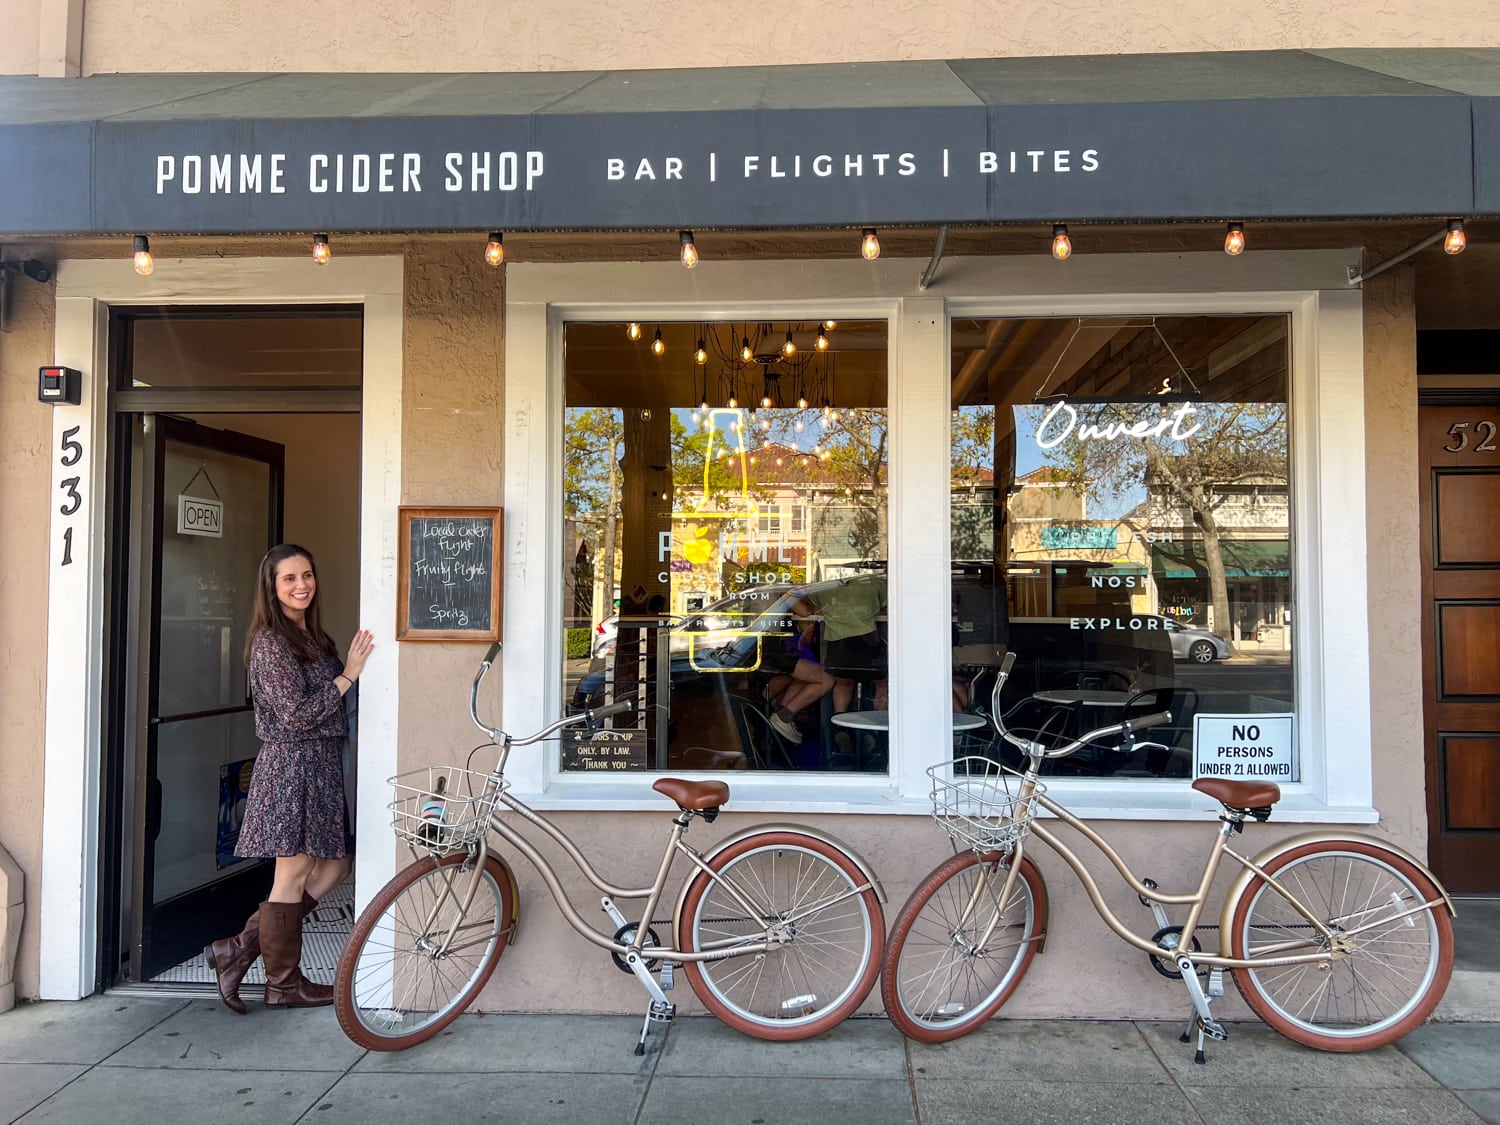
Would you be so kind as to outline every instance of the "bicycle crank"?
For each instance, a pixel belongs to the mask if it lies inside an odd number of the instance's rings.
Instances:
[[[617,930],[613,939],[615,943],[626,946],[634,944],[639,923],[627,923]],[[661,946],[660,939],[654,928],[648,927],[646,931],[646,939],[642,944],[642,951]],[[611,956],[618,969],[628,975],[636,975],[624,956],[618,953],[611,952]],[[655,971],[661,963],[659,959],[647,957],[643,955],[643,963],[649,971]]]
[[[1181,925],[1169,925],[1158,930],[1150,939],[1172,960],[1168,961],[1154,954],[1148,954],[1148,959],[1156,971],[1166,978],[1176,980],[1181,979],[1181,972],[1176,963],[1176,955],[1180,945]],[[1190,944],[1190,952],[1196,953],[1201,951],[1201,946],[1195,934]]]

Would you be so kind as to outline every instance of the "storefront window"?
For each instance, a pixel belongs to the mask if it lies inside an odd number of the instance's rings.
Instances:
[[[1143,733],[1133,745],[1105,738],[1045,767],[1055,774],[1150,778],[1213,776],[1286,781],[1299,779],[1294,727],[1292,547],[1288,431],[1288,342],[1286,317],[1199,316],[961,320],[953,322],[951,483],[952,513],[953,696],[955,710],[988,712],[996,668],[1007,651],[1018,657],[1000,702],[1006,726],[1054,745],[1132,715],[1170,709],[1172,723]],[[1003,754],[996,739],[966,735],[972,753]]]
[[[886,574],[888,523],[887,329],[884,322],[776,322],[763,323],[571,323],[565,328],[563,700],[574,709],[631,697],[639,709],[586,742],[564,742],[563,771],[731,769],[884,773],[888,770],[886,624]]]

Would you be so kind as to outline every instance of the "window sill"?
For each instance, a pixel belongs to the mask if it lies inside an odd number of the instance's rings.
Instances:
[[[838,784],[757,779],[755,784],[744,784],[744,774],[698,775],[731,784],[732,798],[725,810],[733,813],[931,816],[932,807],[928,794],[902,797],[885,778],[852,779]],[[1049,793],[1082,820],[1214,821],[1220,811],[1217,803],[1191,790],[1185,781],[1140,781],[1124,785],[1078,779],[1050,781]],[[638,775],[630,780],[607,781],[553,780],[542,794],[516,794],[540,811],[582,811],[659,812],[671,807],[668,799],[650,790],[651,775]],[[1323,824],[1373,824],[1379,821],[1379,811],[1369,806],[1329,806],[1314,793],[1300,786],[1287,786],[1270,823]]]

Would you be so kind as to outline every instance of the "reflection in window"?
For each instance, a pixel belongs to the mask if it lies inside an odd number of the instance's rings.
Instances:
[[[564,699],[575,708],[632,697],[639,709],[593,741],[563,743],[564,770],[726,769],[886,772],[889,753],[882,719],[889,687],[885,652],[888,513],[887,334],[885,322],[783,323],[723,323],[571,324],[566,327],[564,435]]]
[[[1114,777],[1225,776],[1259,780],[1296,780],[1294,748],[1282,743],[1246,758],[1194,743],[1194,715],[1261,716],[1293,712],[1291,543],[1287,323],[1285,317],[1104,317],[953,322],[951,482],[954,707],[987,712],[996,668],[1006,651],[1018,657],[1000,704],[1008,726],[1053,744],[1134,715],[1170,709],[1173,722],[1145,733],[1134,746],[1103,738],[1071,757],[1047,763],[1051,772]],[[992,738],[967,736],[971,752],[1000,754]]]

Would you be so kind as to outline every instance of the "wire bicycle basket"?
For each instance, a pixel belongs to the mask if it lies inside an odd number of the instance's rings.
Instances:
[[[925,771],[932,780],[931,795],[934,819],[956,844],[977,852],[1011,849],[1024,838],[1037,809],[1038,798],[1046,788],[1037,781],[1024,801],[1020,795],[1024,778],[1021,773],[985,757],[971,756],[933,766]]]
[[[455,767],[433,766],[401,773],[388,779],[396,796],[387,806],[392,814],[392,827],[398,839],[412,847],[439,857],[474,850],[487,834],[491,817],[509,783],[495,774]]]

